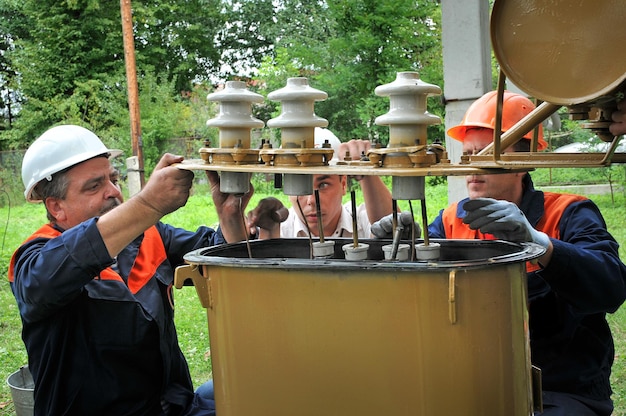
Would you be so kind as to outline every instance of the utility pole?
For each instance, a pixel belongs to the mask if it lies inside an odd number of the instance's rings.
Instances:
[[[137,193],[145,185],[140,115],[139,100],[136,67],[131,0],[120,0],[126,73],[131,132],[131,137],[133,157],[127,159],[128,177],[129,192],[131,196]]]

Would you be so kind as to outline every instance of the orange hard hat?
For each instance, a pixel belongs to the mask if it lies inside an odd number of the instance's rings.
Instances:
[[[479,127],[491,129],[495,128],[497,96],[497,91],[490,91],[475,101],[467,110],[460,125],[448,129],[447,134],[453,138],[460,141],[464,141],[467,129],[473,127]],[[523,96],[512,92],[504,91],[501,130],[504,132],[511,128],[519,121],[535,109],[535,105],[527,98]],[[547,143],[543,138],[543,130],[540,123],[538,138],[538,150],[543,150],[547,148]],[[523,137],[526,139],[531,140],[533,136],[532,130]]]

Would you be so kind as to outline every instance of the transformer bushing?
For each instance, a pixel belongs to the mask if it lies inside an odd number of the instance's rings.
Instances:
[[[264,101],[263,96],[247,90],[245,82],[240,81],[227,81],[224,89],[208,95],[207,100],[219,102],[219,113],[217,117],[206,122],[207,126],[219,128],[219,149],[209,149],[205,148],[200,150],[201,155],[205,161],[216,164],[257,164],[259,159],[258,150],[250,149],[251,143],[251,129],[264,127],[264,122],[252,116],[252,103],[260,103]],[[227,193],[241,194],[249,191],[249,173],[223,171],[220,175],[220,191]]]
[[[375,119],[375,125],[389,125],[389,143],[387,149],[376,150],[371,153],[376,159],[381,158],[381,165],[387,167],[409,167],[419,165],[428,165],[434,162],[434,156],[427,151],[427,129],[428,125],[441,124],[441,119],[437,116],[427,112],[427,97],[441,94],[441,87],[421,81],[417,72],[399,72],[393,82],[376,87],[375,92],[377,96],[390,96],[390,111],[386,114],[380,116]],[[392,176],[392,197],[397,200],[424,199],[425,185],[425,180],[423,176]]]
[[[281,149],[261,149],[261,156],[263,160],[270,160],[274,165],[313,166],[320,166],[327,165],[332,156],[332,149],[327,148],[315,149],[314,136],[315,127],[325,127],[329,124],[326,119],[316,116],[314,112],[314,102],[325,100],[328,95],[324,92],[313,88],[308,85],[308,79],[303,77],[288,78],[286,86],[269,94],[268,99],[281,102],[282,111],[279,116],[266,122],[268,127],[281,129]],[[312,184],[312,174],[284,174],[283,190],[286,195],[308,195],[313,193]]]

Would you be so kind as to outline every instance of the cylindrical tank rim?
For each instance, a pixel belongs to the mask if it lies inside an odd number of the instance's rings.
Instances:
[[[380,250],[380,258],[366,261],[351,262],[342,258],[320,259],[277,257],[254,257],[256,246],[269,244],[292,248],[297,245],[309,245],[309,240],[304,238],[288,239],[257,240],[249,242],[253,258],[247,258],[246,242],[240,243],[228,244],[195,250],[184,256],[184,260],[191,265],[205,266],[209,265],[240,268],[253,267],[267,268],[272,267],[290,269],[309,269],[330,268],[336,270],[363,270],[372,269],[401,271],[430,270],[450,270],[464,268],[482,268],[500,265],[525,262],[540,257],[546,250],[542,247],[533,243],[517,243],[499,240],[478,240],[430,239],[441,245],[442,254],[445,250],[452,251],[459,247],[466,246],[495,251],[494,255],[475,259],[442,260],[426,262],[410,261],[387,261],[383,260],[382,245],[390,244],[391,240],[379,239],[361,240],[370,245],[371,249]],[[335,246],[340,247],[353,239],[331,239],[336,241]],[[246,253],[246,257],[234,257],[228,253],[236,250],[241,254]],[[423,243],[420,239],[417,243]]]

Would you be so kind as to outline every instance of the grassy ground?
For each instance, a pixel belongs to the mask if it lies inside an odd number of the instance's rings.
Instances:
[[[211,377],[210,350],[208,343],[208,330],[206,316],[193,287],[186,287],[175,292],[176,302],[176,321],[181,347],[189,362],[194,382],[197,386]],[[14,414],[14,410],[10,395],[10,391],[5,381],[8,375],[27,362],[25,350],[20,337],[21,325],[18,312],[8,283],[6,279],[0,279],[0,330],[2,342],[0,344],[0,416]],[[14,249],[35,229],[45,220],[44,209],[39,205],[20,205],[0,208],[1,249],[0,254],[0,274],[6,276],[8,261]],[[615,415],[626,415],[626,310],[623,308],[609,318],[616,342],[616,355],[612,380],[616,405]],[[215,225],[217,221],[206,187],[200,186],[184,208],[168,216],[163,220],[174,225],[194,230],[199,224]],[[618,194],[614,203],[608,195],[595,195],[589,196],[598,203],[607,221],[610,230],[621,244],[620,252],[622,259],[626,258],[626,230],[623,226],[623,220],[626,216],[626,200],[623,194]],[[427,186],[428,213],[431,220],[439,210],[447,205],[446,190],[445,186]],[[258,194],[249,206],[254,206],[263,193],[272,192],[269,188],[264,189],[259,185]],[[414,208],[417,212],[420,208],[418,203]]]

